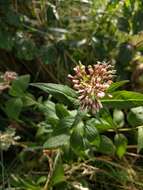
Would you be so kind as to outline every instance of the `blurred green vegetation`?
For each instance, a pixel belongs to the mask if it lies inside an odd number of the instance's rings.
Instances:
[[[28,73],[32,75],[34,81],[40,80],[65,83],[67,74],[72,70],[70,69],[80,61],[86,65],[89,64],[95,64],[98,59],[98,61],[107,60],[115,63],[118,71],[118,76],[122,79],[128,78],[131,79],[132,72],[142,60],[142,55],[143,37],[142,32],[143,26],[142,22],[143,18],[142,7],[143,9],[143,2],[140,0],[125,0],[120,1],[116,0],[73,0],[53,0],[49,1],[45,0],[23,0],[1,0],[0,5],[0,54],[1,56],[0,67],[3,71],[10,69],[17,71],[19,73]]]

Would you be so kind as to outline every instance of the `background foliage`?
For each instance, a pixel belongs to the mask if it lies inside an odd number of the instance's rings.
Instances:
[[[86,64],[93,64],[98,60],[109,60],[117,63],[117,67],[120,78],[127,78],[131,76],[132,67],[136,67],[140,59],[142,60],[142,55],[140,55],[142,50],[142,16],[143,18],[142,10],[143,4],[141,0],[133,1],[110,1],[106,0],[104,1],[84,0],[66,1],[62,0],[48,1],[44,0],[40,1],[17,1],[6,0],[0,2],[1,6],[0,11],[1,17],[0,21],[1,25],[0,33],[1,63],[1,69],[4,70],[9,68],[21,72],[30,73],[35,80],[39,78],[44,81],[65,82],[66,77],[73,65],[77,64],[79,60]]]

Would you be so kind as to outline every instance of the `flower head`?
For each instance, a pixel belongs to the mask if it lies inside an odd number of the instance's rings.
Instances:
[[[10,88],[10,86],[11,82],[17,78],[17,73],[16,73],[12,71],[7,71],[2,75],[0,75],[0,77],[2,80],[2,82],[0,82],[0,93],[6,89]]]
[[[75,74],[74,76],[70,75],[68,75],[68,78],[72,81],[73,85],[73,88],[77,91],[79,95],[78,100],[79,98],[80,104],[82,109],[87,109],[91,110],[92,113],[96,113],[98,111],[102,108],[102,105],[100,99],[104,97],[106,94],[107,89],[108,89],[112,82],[113,77],[115,72],[112,65],[104,62],[96,62],[98,63],[94,65],[86,67],[82,64],[81,63],[74,68]]]
[[[9,83],[17,78],[17,73],[16,73],[12,71],[6,71],[4,74],[3,78],[5,82]]]

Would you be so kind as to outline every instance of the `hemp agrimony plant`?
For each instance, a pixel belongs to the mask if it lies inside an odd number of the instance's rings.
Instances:
[[[128,137],[128,131],[133,129],[138,131],[137,139],[135,139],[137,150],[139,153],[143,148],[143,143],[142,139],[143,133],[142,121],[141,120],[142,107],[136,109],[131,107],[139,106],[143,106],[143,94],[125,90],[121,87],[129,81],[123,81],[113,82],[115,72],[114,68],[111,64],[103,62],[97,62],[97,64],[86,66],[79,64],[74,68],[75,74],[67,76],[72,81],[73,89],[66,85],[50,83],[38,83],[30,84],[30,86],[37,87],[45,92],[44,95],[37,98],[38,94],[35,97],[27,92],[29,85],[29,76],[16,77],[10,84],[11,84],[7,91],[1,94],[1,108],[10,121],[15,122],[21,126],[34,126],[35,134],[32,138],[32,144],[34,139],[34,150],[41,150],[42,157],[48,161],[49,167],[46,177],[42,183],[43,189],[45,190],[49,189],[50,190],[54,187],[61,189],[61,183],[68,182],[69,185],[73,184],[67,180],[70,178],[79,179],[77,174],[80,172],[81,178],[87,177],[88,178],[93,176],[95,172],[94,166],[96,166],[96,158],[99,154],[111,156],[111,158],[117,157],[121,160],[128,152],[128,146],[132,143]],[[29,120],[25,117],[25,113],[29,111],[31,112],[37,117],[32,117],[28,116]],[[92,171],[91,173],[90,166],[86,163],[92,163]],[[41,189],[41,185],[37,187],[36,183],[36,190]],[[126,128],[125,122],[128,122],[129,128]],[[71,163],[72,165],[67,167],[65,163]],[[26,141],[26,147],[29,146],[31,151],[31,144],[27,145]],[[10,126],[18,126],[16,125],[10,123]],[[6,92],[8,96],[3,96]],[[72,173],[74,167],[76,170]],[[124,121],[126,117],[128,121]],[[17,146],[20,142],[16,142]],[[12,144],[8,144],[8,148]],[[87,174],[87,167],[89,171]],[[68,189],[66,185],[65,189]]]

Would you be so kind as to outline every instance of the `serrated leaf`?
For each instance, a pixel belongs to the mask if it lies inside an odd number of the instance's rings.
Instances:
[[[115,151],[115,147],[111,139],[104,135],[102,135],[101,138],[100,147],[99,145],[98,151],[104,154],[110,155],[114,155]]]
[[[49,138],[44,144],[43,147],[45,148],[52,149],[53,148],[57,148],[62,146],[69,142],[70,136],[66,134],[62,134],[60,135],[54,136]]]
[[[73,150],[76,154],[80,155],[80,154],[84,149],[83,133],[83,125],[82,123],[80,124],[74,128],[74,129],[71,135],[70,139],[70,143]]]
[[[90,120],[86,123],[85,127],[85,131],[86,137],[90,143],[90,144],[94,145],[98,147],[100,144],[100,136],[98,131],[95,125],[93,124],[95,123],[90,122]]]
[[[116,147],[116,153],[119,158],[122,158],[126,152],[127,146],[127,138],[122,134],[116,134],[114,138],[115,143]]]
[[[109,122],[102,118],[99,119],[93,118],[91,119],[90,120],[90,121],[92,124],[93,125],[98,129],[96,130],[103,132],[104,131],[108,131],[106,130],[114,128]]]

